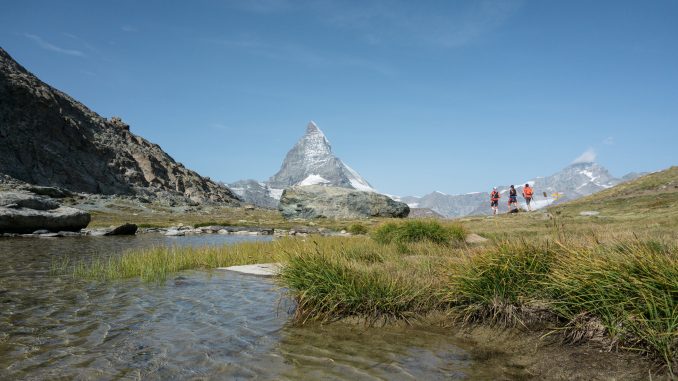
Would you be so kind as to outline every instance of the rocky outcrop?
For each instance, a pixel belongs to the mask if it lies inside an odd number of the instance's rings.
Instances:
[[[313,185],[314,186],[293,187],[285,190],[280,200],[279,209],[285,218],[302,218],[306,219],[321,218],[352,219],[370,217],[394,217],[403,218],[408,216],[409,208],[406,204],[395,201],[386,196],[372,192],[358,191],[344,188]]]
[[[78,231],[86,227],[90,220],[90,214],[75,208],[61,206],[52,199],[24,193],[14,192],[0,192],[0,233],[22,233],[29,234],[39,230],[47,230],[52,232],[69,231]]]
[[[410,212],[407,218],[422,219],[444,219],[445,217],[429,208],[410,208]]]
[[[0,172],[27,183],[43,186],[64,188],[70,191],[109,195],[114,194],[169,198],[177,202],[213,202],[239,204],[239,199],[228,188],[206,178],[176,162],[158,146],[130,132],[130,126],[117,116],[107,120],[65,94],[44,83],[13,60],[7,52],[0,48],[0,147]]]

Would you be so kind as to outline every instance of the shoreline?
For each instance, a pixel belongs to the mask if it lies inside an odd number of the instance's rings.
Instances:
[[[353,235],[344,230],[338,231],[330,229],[301,226],[295,228],[285,229],[247,225],[249,226],[231,225],[212,225],[196,227],[188,225],[177,225],[179,226],[161,227],[139,227],[134,233],[118,234],[107,234],[120,227],[112,226],[108,228],[85,228],[78,232],[66,231],[61,231],[55,232],[44,230],[36,230],[36,232],[24,234],[18,233],[0,233],[0,238],[52,238],[75,237],[93,237],[153,234],[158,234],[166,236],[181,236],[217,234],[226,235],[274,236],[279,237],[289,236],[306,237],[311,235],[326,236],[338,236],[347,237]]]
[[[560,334],[549,335],[551,331],[545,328],[534,329],[515,327],[501,327],[483,323],[464,325],[455,324],[449,313],[437,312],[408,321],[402,320],[383,322],[376,327],[400,328],[404,330],[415,329],[430,329],[442,332],[460,342],[462,349],[467,351],[485,367],[488,363],[497,363],[492,368],[500,367],[504,369],[507,379],[590,380],[638,380],[642,379],[663,380],[672,380],[671,375],[646,356],[610,346],[608,341],[590,341],[574,344],[567,343]],[[375,326],[360,318],[349,317],[328,324],[344,324],[350,326]],[[306,324],[323,324],[316,322]]]

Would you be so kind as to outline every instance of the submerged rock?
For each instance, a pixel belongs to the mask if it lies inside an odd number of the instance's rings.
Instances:
[[[328,218],[349,219],[369,217],[392,217],[403,218],[408,216],[410,210],[407,204],[395,201],[388,197],[377,193],[359,191],[343,188],[314,185],[312,186],[294,187],[285,190],[280,200],[279,209],[285,218]]]
[[[89,213],[74,208],[61,206],[56,202],[48,198],[17,192],[0,192],[0,233],[20,233],[27,234],[42,230],[53,232],[64,231],[79,231],[87,226],[90,221]]]

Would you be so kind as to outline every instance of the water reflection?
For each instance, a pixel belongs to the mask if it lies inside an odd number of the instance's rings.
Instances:
[[[319,379],[352,380],[363,379],[416,380],[459,379],[468,377],[476,367],[467,351],[441,329],[389,328],[370,328],[341,324],[296,327],[288,324],[289,301],[281,298],[282,292],[272,280],[226,272],[185,271],[160,284],[129,280],[106,283],[80,280],[65,276],[49,275],[51,261],[67,256],[77,260],[96,255],[116,255],[129,248],[167,244],[190,245],[223,244],[263,237],[225,236],[168,237],[144,235],[132,237],[65,238],[49,240],[35,239],[0,239],[0,379],[139,379],[159,380],[176,379]]]

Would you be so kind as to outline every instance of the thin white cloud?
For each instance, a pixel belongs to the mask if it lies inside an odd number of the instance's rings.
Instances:
[[[325,52],[303,45],[287,43],[268,43],[256,38],[249,36],[232,39],[205,39],[205,42],[229,48],[245,49],[249,54],[273,60],[291,62],[302,64],[309,67],[352,67],[365,69],[388,76],[394,75],[395,71],[392,67],[375,61],[358,57],[332,54]]]
[[[504,25],[523,5],[524,0],[478,0],[465,3],[451,1],[452,9],[439,11],[426,8],[415,2],[403,0],[388,1],[378,0],[367,0],[353,3],[337,0],[292,1],[288,0],[232,0],[227,3],[230,7],[253,13],[302,13],[306,15],[312,13],[309,23],[321,23],[326,26],[354,34],[366,44],[429,45],[446,48],[460,47],[474,42]]]
[[[251,12],[262,13],[267,13],[276,12],[288,9],[295,6],[295,3],[288,0],[238,0],[234,1],[229,1],[228,5],[235,8]],[[300,1],[297,5],[301,6],[302,2]]]
[[[43,49],[55,52],[62,54],[83,57],[86,55],[82,51],[73,49],[69,49],[63,48],[48,42],[36,35],[31,34],[27,33],[24,33],[24,36],[30,39]]]
[[[131,25],[124,25],[120,27],[123,32],[132,33],[138,32],[140,30],[136,27]]]
[[[597,156],[595,150],[592,148],[590,148],[584,152],[572,162],[572,164],[587,163],[595,162]]]
[[[611,137],[608,137],[603,140],[603,144],[606,145],[614,145],[615,141],[614,142],[614,137],[610,136]]]

